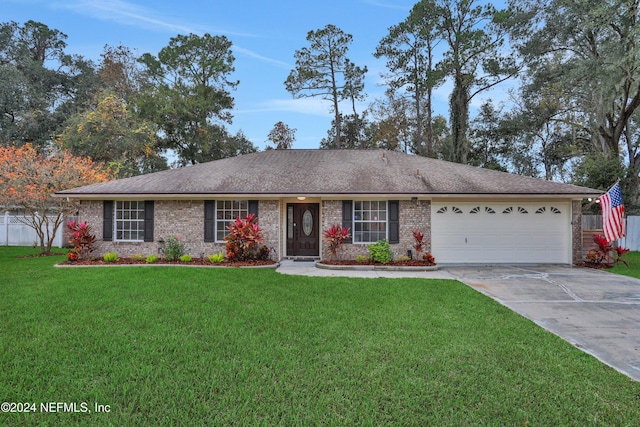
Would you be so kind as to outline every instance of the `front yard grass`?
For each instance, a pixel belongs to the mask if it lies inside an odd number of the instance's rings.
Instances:
[[[635,425],[640,418],[640,385],[522,317],[457,281],[406,279],[359,279],[283,276],[271,270],[211,269],[159,267],[53,268],[62,258],[15,258],[31,249],[0,247],[0,402],[36,402],[36,413],[0,413],[0,425],[439,425],[511,425],[562,426]],[[45,413],[40,410],[42,402],[86,403],[91,413]],[[108,408],[109,412],[95,413],[95,404]]]
[[[621,262],[615,265],[607,271],[617,274],[624,275],[637,278],[640,278],[640,252],[633,251],[623,255],[622,259],[623,259],[629,264],[627,265]]]

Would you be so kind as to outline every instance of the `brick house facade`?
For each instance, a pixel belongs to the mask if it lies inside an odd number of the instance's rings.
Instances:
[[[269,150],[60,192],[56,196],[72,198],[80,202],[79,218],[91,225],[98,238],[96,255],[114,251],[121,256],[157,254],[167,236],[179,236],[192,257],[225,251],[224,232],[232,216],[256,212],[267,247],[272,248],[271,258],[278,260],[286,257],[327,258],[329,254],[321,234],[334,224],[350,227],[353,237],[339,251],[339,257],[352,259],[359,255],[368,256],[368,245],[382,239],[388,239],[395,256],[406,255],[414,246],[413,231],[418,230],[425,235],[426,250],[435,256],[436,262],[455,263],[479,262],[572,263],[582,259],[581,205],[583,199],[601,195],[598,190],[515,175],[385,150]]]

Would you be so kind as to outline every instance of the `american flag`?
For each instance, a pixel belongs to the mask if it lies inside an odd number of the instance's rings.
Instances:
[[[613,241],[625,236],[624,213],[624,205],[619,183],[616,183],[607,193],[599,198],[603,216],[603,228],[605,236],[608,242]]]

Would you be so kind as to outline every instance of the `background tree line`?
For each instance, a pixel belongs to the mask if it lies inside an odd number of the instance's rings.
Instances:
[[[319,141],[320,148],[384,148],[490,168],[606,189],[618,179],[622,179],[628,210],[638,205],[640,72],[638,9],[640,0],[511,0],[503,10],[476,0],[423,0],[415,4],[405,20],[390,27],[372,54],[386,62],[386,96],[373,100],[361,111],[357,110],[366,96],[364,81],[368,66],[355,64],[348,58],[353,36],[332,25],[307,33],[307,45],[294,52],[295,65],[283,85],[295,97],[320,97],[329,101],[334,119],[326,137]],[[98,64],[66,52],[66,34],[31,20],[23,25],[12,22],[0,24],[0,142],[3,146],[30,143],[39,151],[67,150],[105,164],[120,177],[168,168],[166,151],[171,149],[177,165],[193,164],[257,150],[241,132],[232,135],[228,132],[234,100],[232,93],[239,83],[230,79],[235,67],[230,41],[224,36],[177,35],[157,54],[136,55],[126,46],[106,46]],[[511,101],[502,105],[488,100],[472,116],[471,103],[480,96],[487,98],[493,87],[509,79],[512,83]],[[291,148],[296,130],[279,121],[267,137],[278,148]],[[446,83],[450,87],[448,117],[433,114],[433,92]]]

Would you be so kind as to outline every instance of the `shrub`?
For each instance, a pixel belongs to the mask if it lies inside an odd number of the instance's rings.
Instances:
[[[225,237],[226,245],[226,256],[229,261],[240,261],[258,259],[263,254],[262,249],[258,246],[263,240],[262,232],[257,223],[257,217],[253,214],[248,214],[245,219],[237,218],[229,226],[229,234]]]
[[[71,262],[79,260],[78,259],[78,255],[75,249],[71,249],[68,253],[67,256],[67,260]]]
[[[192,257],[189,255],[183,255],[180,257],[180,261],[183,262],[190,262],[192,261]]]
[[[359,255],[354,259],[359,263],[366,263],[369,259],[369,258],[363,255]]]
[[[158,260],[158,256],[156,255],[150,255],[146,257],[146,263],[151,264],[156,263]]]
[[[435,266],[435,258],[429,253],[431,252],[426,252],[423,257],[424,260],[431,264],[434,264]]]
[[[388,240],[384,239],[385,240],[380,240],[374,244],[370,244],[368,247],[370,257],[375,263],[386,264],[390,263],[392,259],[393,253],[390,247]]]
[[[622,256],[627,253],[630,252],[630,249],[618,246],[616,249],[615,253],[616,253],[615,263],[623,262],[626,266],[630,266],[629,265],[627,261],[622,259]]]
[[[207,258],[211,263],[222,263],[225,261],[225,257],[223,252],[222,252],[211,255],[208,255]]]
[[[409,261],[410,260],[409,256],[405,255],[401,255],[395,258],[394,257],[394,261],[401,262]]]
[[[110,263],[117,262],[119,259],[116,252],[107,252],[103,257],[104,261],[108,263]]]
[[[132,259],[137,261],[141,261],[145,259],[144,255],[140,254],[135,254],[131,257]]]
[[[618,264],[616,263],[622,262],[626,265],[628,265],[626,261],[622,259],[622,256],[629,251],[629,249],[620,247],[615,247],[602,235],[598,234],[593,236],[593,241],[597,244],[597,249],[589,251],[586,256],[586,262],[593,264],[605,266],[610,266],[612,262]],[[611,255],[614,253],[617,254],[615,258]]]
[[[71,244],[76,255],[76,259],[84,258],[87,254],[93,252],[93,245],[96,240],[96,236],[91,233],[91,227],[85,222],[77,222],[73,220],[66,224],[71,236],[69,240],[70,244]]]
[[[346,227],[338,225],[333,225],[328,229],[323,232],[323,239],[327,244],[329,253],[332,257],[336,257],[338,251],[347,238],[351,237],[350,230]]]
[[[165,258],[170,261],[179,260],[182,255],[183,257],[185,250],[185,245],[181,242],[179,237],[173,236],[168,236],[165,242],[164,250]]]

